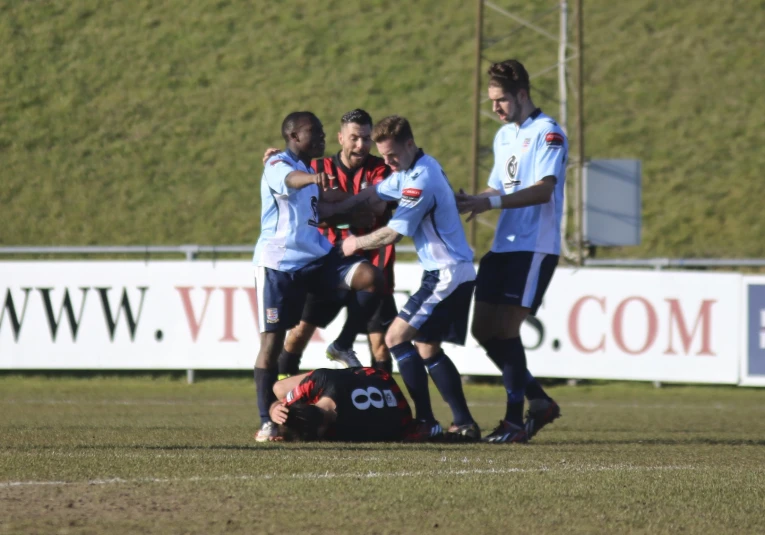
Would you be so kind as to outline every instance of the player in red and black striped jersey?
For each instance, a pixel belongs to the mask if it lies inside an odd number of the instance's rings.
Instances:
[[[381,158],[370,155],[372,119],[365,110],[355,109],[342,116],[338,140],[342,149],[333,156],[312,161],[312,169],[318,173],[324,172],[333,178],[330,186],[354,196],[366,188],[377,184],[389,176],[391,171]],[[359,311],[354,308],[357,304],[349,292],[330,295],[308,294],[300,324],[290,331],[279,359],[279,377],[297,374],[302,354],[317,327],[324,328],[334,319],[343,307],[348,307],[348,320],[337,340],[327,349],[328,358],[353,366],[359,364],[352,349],[353,340],[359,329],[349,324],[354,316],[370,316],[364,311]],[[364,255],[371,263],[382,271],[384,279],[381,299],[372,305],[374,309],[366,326],[371,353],[373,357],[372,366],[392,373],[392,361],[384,340],[387,327],[397,315],[397,308],[393,297],[395,248],[394,243],[374,250],[364,251]],[[386,225],[395,209],[395,203],[381,202],[363,211],[320,225],[319,229],[333,245],[338,245],[351,233],[358,236],[368,233]]]
[[[347,369],[321,369],[279,381],[273,387],[278,400],[271,407],[270,414],[273,422],[282,425],[280,436],[285,439],[318,440],[330,440],[354,442],[368,442],[421,440],[422,434],[416,433],[411,410],[401,390],[391,375],[380,369],[358,367]]]

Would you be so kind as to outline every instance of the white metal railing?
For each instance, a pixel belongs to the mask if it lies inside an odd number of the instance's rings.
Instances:
[[[218,254],[252,254],[254,250],[254,245],[218,245],[212,246],[208,245],[187,244],[179,245],[158,246],[154,245],[114,246],[12,246],[0,247],[0,256],[27,255],[106,255],[138,255],[149,256],[159,254],[177,254],[184,255],[187,260],[195,260],[199,254],[210,254],[214,256]],[[411,245],[396,245],[396,251],[404,253],[413,253],[416,249]]]

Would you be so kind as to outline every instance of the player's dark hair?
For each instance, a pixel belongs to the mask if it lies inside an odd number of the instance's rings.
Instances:
[[[354,109],[344,114],[341,119],[341,125],[345,125],[351,123],[357,124],[363,126],[367,125],[371,127],[373,123],[372,118],[369,113],[362,109]]]
[[[289,142],[289,135],[294,132],[298,123],[305,118],[313,118],[318,120],[313,112],[305,111],[299,111],[297,112],[293,112],[286,116],[282,124],[282,128],[281,132],[285,142]]]
[[[324,411],[314,405],[299,401],[289,405],[287,418],[284,424],[280,428],[280,436],[282,436],[287,440],[312,441],[319,439],[319,430],[323,423],[325,418]]]
[[[513,59],[509,59],[502,62],[492,64],[488,70],[490,78],[488,86],[499,87],[505,92],[516,96],[519,90],[523,89],[529,92],[530,88],[529,76],[524,66],[518,61]]]
[[[411,139],[414,139],[411,127],[407,119],[397,115],[393,115],[384,118],[380,122],[376,124],[373,130],[372,137],[373,141],[380,142],[391,139],[398,143],[404,142]]]

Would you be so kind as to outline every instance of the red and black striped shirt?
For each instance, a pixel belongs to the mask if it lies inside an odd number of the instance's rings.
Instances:
[[[391,170],[384,162],[382,158],[369,154],[362,166],[352,171],[343,164],[339,152],[333,156],[313,160],[311,166],[316,173],[324,172],[335,177],[337,186],[341,190],[355,195],[367,187],[373,186],[381,182],[391,174]],[[376,249],[364,251],[364,255],[369,261],[383,272],[386,286],[383,291],[388,294],[393,294],[395,284],[393,267],[395,259],[395,247],[393,243]],[[377,220],[374,227],[367,229],[351,227],[349,232],[357,236],[365,235],[387,225],[395,208],[396,203],[389,203],[382,217]],[[318,230],[323,233],[329,240],[334,245],[348,237],[349,229],[326,228]]]
[[[363,442],[370,441],[396,441],[406,439],[412,420],[411,409],[401,390],[393,378],[386,371],[370,368],[353,368],[349,369],[319,369],[312,372],[302,380],[300,384],[287,394],[285,404],[289,406],[300,401],[313,405],[322,397],[330,397],[336,405],[337,419],[325,438],[343,441]]]

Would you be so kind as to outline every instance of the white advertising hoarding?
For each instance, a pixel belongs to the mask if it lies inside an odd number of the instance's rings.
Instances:
[[[257,317],[253,269],[248,261],[44,262],[0,262],[0,369],[251,369],[258,350]],[[541,377],[621,379],[738,384],[739,380],[741,275],[733,274],[558,268],[538,316],[523,325],[523,336],[531,372]],[[472,337],[464,348],[448,345],[445,349],[463,374],[487,375],[499,373]],[[323,351],[341,328],[344,313],[324,331],[317,332],[303,359],[303,368],[327,366]],[[417,290],[422,271],[416,264],[396,265],[397,301],[402,306],[409,292]],[[368,350],[360,338],[356,347],[363,361],[369,361]]]

